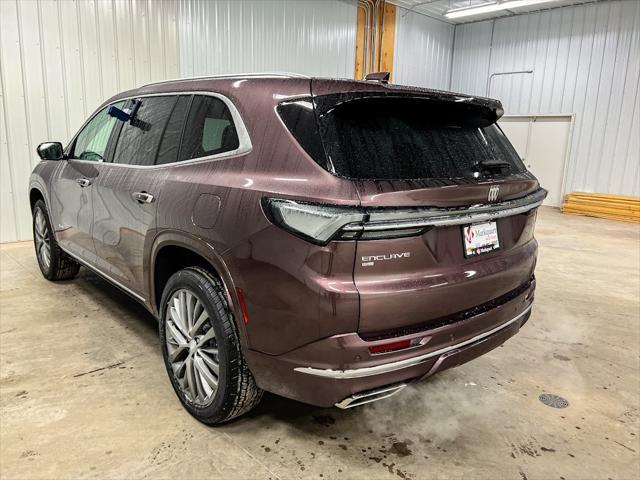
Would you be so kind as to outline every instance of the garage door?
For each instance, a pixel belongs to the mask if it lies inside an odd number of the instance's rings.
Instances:
[[[499,124],[523,160],[528,169],[534,173],[543,187],[550,192],[544,203],[546,205],[559,207],[562,202],[564,177],[571,131],[572,115],[544,116],[525,115],[527,116],[505,116],[499,120]]]

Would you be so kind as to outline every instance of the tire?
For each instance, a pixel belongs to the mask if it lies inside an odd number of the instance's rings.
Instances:
[[[221,282],[205,269],[198,267],[190,267],[179,271],[170,277],[162,294],[159,328],[163,355],[166,369],[175,392],[186,410],[199,421],[209,425],[221,424],[252,410],[261,400],[263,391],[257,386],[242,354],[237,327],[231,310],[225,297]]]
[[[42,274],[45,278],[51,281],[67,280],[76,276],[79,270],[80,265],[64,252],[60,248],[55,239],[45,204],[43,200],[37,200],[33,209],[33,232],[34,242],[38,264]]]

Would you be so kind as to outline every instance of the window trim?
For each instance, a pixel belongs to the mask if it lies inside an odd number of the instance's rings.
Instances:
[[[222,160],[227,158],[241,156],[249,153],[253,150],[251,139],[241,116],[234,103],[226,96],[217,92],[205,91],[176,91],[127,96],[118,99],[97,110],[88,118],[65,148],[65,154],[75,142],[79,134],[92,119],[105,108],[118,102],[139,98],[163,96],[198,95],[215,97],[223,101],[229,110],[235,125],[239,143],[238,149],[213,155],[180,161],[172,162],[160,165],[133,165],[118,163],[111,161],[93,161],[78,159],[70,159],[70,161],[95,164],[107,164],[123,168],[142,169],[156,169],[214,161]],[[179,147],[181,149],[182,139],[182,135]],[[113,147],[115,153],[115,144]]]

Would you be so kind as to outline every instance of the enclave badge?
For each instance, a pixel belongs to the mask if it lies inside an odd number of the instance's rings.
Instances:
[[[398,253],[377,255],[363,256],[361,258],[362,262],[362,266],[373,266],[375,261],[393,260],[405,258],[410,258],[410,252],[404,252],[402,253]]]

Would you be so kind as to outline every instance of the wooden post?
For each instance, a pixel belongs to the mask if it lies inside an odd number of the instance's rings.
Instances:
[[[357,12],[356,47],[354,74],[354,79],[361,80],[369,73],[379,71],[388,71],[392,76],[395,41],[396,11],[396,6],[390,3],[385,4],[382,9],[383,2],[374,3],[370,0],[364,0],[372,9],[377,8],[376,25],[372,24],[374,15],[372,14],[368,26],[365,8],[359,1]],[[374,48],[373,62],[370,61],[372,48]],[[376,35],[372,35],[375,29]]]
[[[390,83],[393,79],[393,65],[395,42],[396,14],[396,6],[387,2],[384,9],[384,16],[381,47],[382,49],[380,70],[391,72]]]

